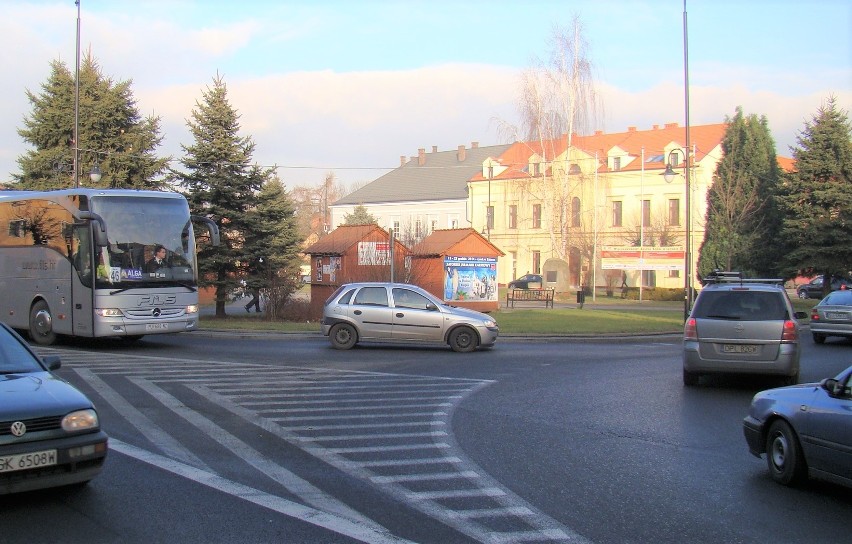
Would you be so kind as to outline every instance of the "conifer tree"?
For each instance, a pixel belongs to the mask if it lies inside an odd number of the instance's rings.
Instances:
[[[295,206],[282,181],[276,176],[272,176],[263,185],[257,197],[256,207],[247,213],[249,228],[245,238],[242,261],[247,285],[252,290],[264,290],[269,294],[266,313],[268,318],[278,317],[277,313],[281,308],[281,303],[286,302],[299,285],[299,254],[301,239],[299,228],[295,215]]]
[[[375,224],[377,220],[362,203],[354,207],[352,213],[347,213],[344,215],[343,222],[344,225],[362,225]]]
[[[213,286],[216,292],[216,317],[224,317],[229,294],[238,286],[251,256],[246,254],[246,241],[257,224],[249,213],[259,204],[258,192],[274,174],[274,169],[265,169],[251,163],[255,145],[251,137],[240,136],[239,115],[228,101],[226,84],[218,73],[192,112],[187,124],[194,139],[192,145],[181,145],[185,156],[180,160],[185,172],[174,172],[175,178],[186,191],[192,213],[207,216],[218,225],[221,241],[219,246],[203,246],[199,253],[199,283],[202,287]]]
[[[78,185],[116,188],[161,189],[166,185],[163,177],[169,158],[156,158],[153,153],[161,142],[159,117],[141,118],[128,81],[115,82],[104,76],[91,55],[86,55],[80,67],[78,118],[79,154]],[[74,187],[74,108],[75,86],[74,75],[61,61],[53,61],[50,74],[39,95],[27,90],[27,96],[32,106],[32,114],[24,120],[24,128],[18,130],[19,135],[34,148],[17,159],[21,173],[12,175],[21,189],[48,189]],[[102,179],[95,184],[88,175],[96,164],[102,173]]]
[[[766,118],[743,114],[739,106],[733,118],[725,119],[728,125],[721,144],[724,155],[717,165],[711,186],[708,191],[705,234],[698,262],[698,275],[704,277],[716,269],[740,271],[749,276],[767,277],[777,275],[778,234],[780,221],[775,199],[780,177],[774,143],[769,130]]]
[[[830,98],[805,125],[798,138],[798,147],[793,149],[795,171],[785,176],[780,199],[784,216],[782,234],[787,247],[783,261],[788,277],[797,274],[848,275],[852,269],[852,129],[847,112],[838,108],[835,96]],[[827,290],[830,282],[824,282]]]

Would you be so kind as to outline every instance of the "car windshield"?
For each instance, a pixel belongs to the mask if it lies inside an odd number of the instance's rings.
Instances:
[[[5,330],[0,330],[0,375],[8,374],[43,371],[44,369],[38,363],[27,349],[16,339]]]
[[[787,319],[787,310],[779,293],[768,291],[744,290],[746,291],[706,291],[701,294],[693,312],[693,317],[708,319],[723,319],[749,321],[782,320]]]

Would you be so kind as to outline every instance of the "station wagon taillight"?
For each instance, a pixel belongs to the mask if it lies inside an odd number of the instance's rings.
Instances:
[[[786,320],[783,326],[783,330],[781,340],[782,343],[789,343],[796,342],[798,337],[796,323],[791,320]]]
[[[697,341],[698,339],[697,335],[696,318],[689,318],[686,322],[684,328],[684,340],[688,340]]]

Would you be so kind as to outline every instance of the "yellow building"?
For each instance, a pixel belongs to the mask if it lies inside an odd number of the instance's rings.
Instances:
[[[642,131],[632,127],[621,133],[566,137],[541,142],[518,142],[498,156],[490,156],[482,162],[482,170],[468,181],[469,222],[507,255],[498,264],[498,281],[505,283],[526,273],[542,273],[546,285],[561,291],[574,290],[583,285],[609,289],[619,288],[624,280],[628,286],[683,288],[687,248],[694,283],[698,250],[703,240],[707,190],[722,154],[721,143],[727,125],[717,124],[690,127],[689,150],[689,199],[686,181],[686,130],[674,123]],[[670,164],[669,176],[662,175]]]

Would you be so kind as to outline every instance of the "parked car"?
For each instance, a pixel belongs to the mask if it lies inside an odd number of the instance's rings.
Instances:
[[[108,438],[100,427],[97,413],[91,401],[81,392],[52,373],[62,365],[58,356],[38,357],[20,336],[4,324],[0,323],[0,495],[87,482],[100,473],[107,454]]]
[[[810,318],[810,328],[814,342],[822,344],[828,336],[836,336],[852,338],[852,290],[842,289],[830,293],[812,308]]]
[[[448,344],[455,352],[470,352],[479,347],[488,347],[495,344],[499,331],[496,321],[486,314],[471,310],[447,305],[420,287],[408,284],[367,282],[341,285],[325,303],[322,324],[322,333],[327,336],[335,349],[349,349],[362,341],[425,342],[436,342]]]
[[[508,289],[539,289],[543,287],[543,279],[541,275],[535,274],[526,274],[508,283]]]
[[[770,473],[774,480],[785,485],[794,485],[810,477],[825,479],[847,486],[852,486],[852,366],[832,379],[825,379],[820,382],[773,389],[757,393],[753,398],[748,415],[743,422],[743,430],[750,453],[758,457],[765,453]]]
[[[797,295],[799,299],[818,298],[822,298],[824,294],[823,290],[824,276],[817,276],[809,282],[798,286],[797,289]],[[852,288],[852,279],[833,276],[831,282],[831,287],[830,291],[838,290],[845,286],[845,288]]]
[[[698,385],[701,375],[715,373],[738,373],[782,376],[787,384],[798,383],[801,351],[798,320],[807,318],[806,312],[794,312],[781,280],[750,280],[737,276],[719,275],[704,285],[684,326],[683,355],[683,383],[687,386]]]

